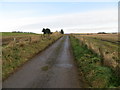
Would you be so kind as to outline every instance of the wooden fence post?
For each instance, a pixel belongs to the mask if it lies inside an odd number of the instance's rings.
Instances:
[[[14,42],[16,42],[16,38],[14,38]]]
[[[104,65],[104,56],[101,48],[99,47],[100,56],[102,60],[101,59],[101,64]]]

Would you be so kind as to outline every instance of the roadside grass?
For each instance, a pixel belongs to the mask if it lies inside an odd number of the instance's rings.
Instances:
[[[88,49],[87,45],[82,44],[79,40],[72,36],[70,36],[71,44],[72,44],[73,54],[77,63],[78,67],[80,70],[81,73],[82,71],[85,80],[87,81],[91,88],[111,88],[118,87],[120,83],[119,79],[117,77],[112,69],[104,66],[102,66],[101,62],[102,58],[98,55],[94,53],[89,49]]]
[[[120,44],[110,42],[101,40],[99,36],[98,35],[99,39],[97,39],[93,38],[88,35],[84,36],[86,35],[82,36],[84,35],[80,36],[82,35],[74,35],[75,37],[81,41],[81,43],[86,44],[84,45],[88,45],[86,46],[95,53],[96,53],[101,56],[102,60],[101,62],[104,63],[102,64],[113,69],[118,76],[120,77],[120,63],[119,65],[120,59],[119,55],[120,49],[119,51]],[[103,36],[105,40],[106,37]]]
[[[7,45],[3,47],[2,48],[2,72],[3,70],[2,75],[3,80],[5,79],[16,70],[27,61],[29,60],[38,53],[42,51],[49,46],[54,42],[62,36],[60,35],[56,36],[52,35],[50,39],[48,38],[43,39],[45,40],[36,41],[38,42],[24,43],[25,42],[18,43],[14,43],[11,45]]]

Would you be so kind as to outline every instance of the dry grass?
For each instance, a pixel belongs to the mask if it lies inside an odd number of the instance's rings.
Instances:
[[[103,88],[114,87],[118,87],[120,84],[119,80],[120,80],[119,78],[110,67],[105,67],[107,66],[103,65],[103,62],[102,57],[101,57],[98,55],[94,53],[89,49],[88,49],[87,45],[84,44],[83,41],[81,41],[75,38],[76,37],[72,37],[70,38],[71,42],[73,51],[73,54],[77,63],[78,67],[81,73],[82,71],[84,78],[92,88]],[[108,62],[110,62],[109,60]]]
[[[94,52],[101,56],[102,60],[103,58],[102,64],[111,68],[115,71],[118,76],[120,76],[120,72],[118,71],[120,68],[118,70],[120,59],[118,55],[119,51],[119,45],[118,43],[114,43],[112,42],[117,42],[118,40],[118,34],[106,34],[102,35],[104,34],[98,35],[100,34],[97,34],[93,35],[73,35],[78,38],[81,42],[82,43],[86,45],[87,45],[88,48]]]
[[[60,34],[56,36],[57,35],[52,34],[54,35],[37,35],[25,36],[25,34],[22,38],[21,36],[20,39],[13,41],[9,41],[9,43],[3,46],[2,49],[2,67],[3,71],[2,74],[4,80],[7,77],[19,67],[35,55],[39,52],[43,50],[58,39],[59,38],[62,36]]]

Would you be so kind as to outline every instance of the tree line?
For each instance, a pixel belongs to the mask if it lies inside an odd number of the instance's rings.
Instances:
[[[54,32],[50,32],[52,31],[48,28],[45,29],[44,27],[42,30],[43,34],[52,34]],[[64,32],[62,28],[60,32],[62,34],[64,34]]]

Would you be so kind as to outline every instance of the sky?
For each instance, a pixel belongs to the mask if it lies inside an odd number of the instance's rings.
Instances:
[[[2,32],[21,31],[26,32],[43,33],[41,32],[43,28],[50,28],[52,32],[57,31],[55,30],[59,31],[62,29],[63,29],[65,33],[88,33],[107,32],[118,32],[118,2],[87,2],[89,1],[83,2],[84,1],[78,2],[36,2],[38,1],[34,2],[21,2],[18,0],[18,2],[15,2],[15,0],[12,0],[8,2],[7,0],[2,0],[4,1],[0,2],[0,31]]]

